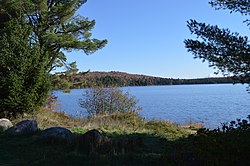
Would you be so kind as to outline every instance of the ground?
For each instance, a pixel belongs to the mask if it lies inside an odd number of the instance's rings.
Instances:
[[[233,130],[229,129],[224,131],[209,131],[205,129],[199,130],[197,134],[195,126],[179,126],[175,124],[164,121],[146,121],[137,115],[129,114],[116,114],[96,117],[89,119],[78,119],[67,116],[63,113],[59,113],[49,110],[43,110],[33,116],[38,122],[41,131],[48,127],[57,126],[62,126],[67,128],[77,135],[84,133],[91,129],[97,129],[111,139],[111,144],[91,151],[78,146],[75,142],[71,143],[53,142],[44,142],[39,139],[39,132],[33,136],[17,137],[12,137],[3,132],[0,136],[0,165],[27,165],[31,166],[40,165],[61,165],[59,166],[68,165],[226,165],[232,165],[236,164],[245,165],[249,164],[248,157],[250,154],[249,149],[250,147],[249,130]],[[26,115],[23,119],[30,118],[30,115]],[[18,119],[13,122],[16,123],[22,119]]]

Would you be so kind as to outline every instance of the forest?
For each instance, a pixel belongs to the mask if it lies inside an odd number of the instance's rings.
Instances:
[[[177,85],[200,84],[219,84],[234,83],[232,84],[239,83],[244,83],[239,80],[233,77],[218,77],[204,78],[186,79],[182,79],[166,78],[150,76],[135,74],[131,74],[123,72],[112,71],[110,72],[89,72],[69,73],[65,72],[57,73],[51,75],[51,79],[53,87],[53,89],[70,89],[79,88],[102,87],[111,87],[116,86],[120,87],[127,86],[143,86],[164,85]]]

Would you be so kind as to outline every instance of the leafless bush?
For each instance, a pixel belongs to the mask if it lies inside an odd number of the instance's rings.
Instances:
[[[83,99],[80,99],[80,105],[81,107],[86,109],[90,117],[93,117],[98,115],[102,115],[115,113],[120,112],[122,113],[127,112],[134,112],[138,109],[137,108],[136,106],[138,102],[135,97],[130,95],[128,92],[124,92],[124,91],[118,88],[93,88],[86,91]]]

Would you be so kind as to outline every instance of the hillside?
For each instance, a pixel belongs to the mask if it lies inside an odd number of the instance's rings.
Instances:
[[[230,77],[205,78],[189,79],[181,79],[165,78],[150,76],[135,74],[131,74],[123,72],[112,71],[110,72],[88,72],[82,73],[84,72],[76,73],[58,73],[51,75],[51,77],[54,89],[58,89],[79,88],[100,87],[121,86],[142,86],[163,85],[172,85],[195,84],[215,84],[234,83],[238,83],[240,82]]]

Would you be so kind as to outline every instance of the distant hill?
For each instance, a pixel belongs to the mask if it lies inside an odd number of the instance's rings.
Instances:
[[[79,74],[73,73],[74,74],[59,73],[51,75],[51,77],[54,87],[54,89],[77,88],[100,87],[123,86],[142,86],[163,85],[172,85],[195,84],[215,84],[236,83],[240,82],[230,77],[205,78],[189,79],[181,79],[165,78],[150,76],[135,74],[131,74],[123,72],[112,71],[110,72],[97,72],[77,73]]]

